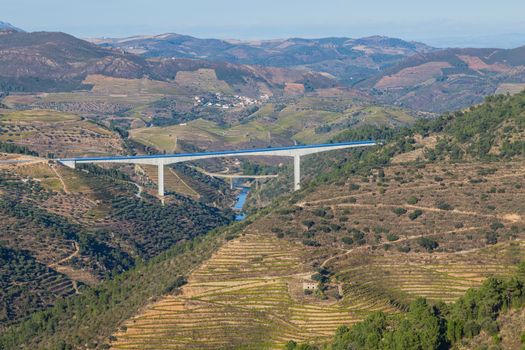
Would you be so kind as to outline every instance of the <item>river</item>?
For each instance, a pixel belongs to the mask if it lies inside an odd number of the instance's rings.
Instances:
[[[237,196],[237,200],[235,204],[232,208],[236,213],[235,220],[237,221],[241,221],[245,219],[247,215],[243,212],[243,208],[250,190],[250,188],[248,187],[241,187],[241,191]]]

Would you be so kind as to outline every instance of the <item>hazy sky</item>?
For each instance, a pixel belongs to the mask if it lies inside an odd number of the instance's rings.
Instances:
[[[30,0],[0,0],[0,19],[26,30],[64,31],[80,37],[104,36],[108,37],[127,36],[137,34],[157,34],[167,32],[174,32],[202,37],[253,39],[257,38],[346,36],[355,37],[379,34],[423,41],[436,45],[472,45],[512,46],[514,42],[525,44],[525,0],[260,0],[256,1],[246,0]]]

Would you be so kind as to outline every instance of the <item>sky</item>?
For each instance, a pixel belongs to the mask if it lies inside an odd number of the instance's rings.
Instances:
[[[205,38],[242,39],[266,39],[290,37],[304,37],[308,38],[334,36],[359,37],[374,35],[383,35],[421,41],[436,46],[478,46],[511,47],[525,44],[525,0],[266,0],[262,1],[240,0],[0,0],[0,19],[28,31],[63,31],[79,37],[115,37],[172,32]]]

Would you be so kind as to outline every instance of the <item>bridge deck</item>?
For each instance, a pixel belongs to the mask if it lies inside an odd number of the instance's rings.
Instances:
[[[357,147],[372,146],[376,145],[376,141],[370,140],[368,141],[360,141],[337,143],[293,146],[287,147],[251,149],[227,151],[222,151],[160,155],[123,156],[109,157],[94,157],[58,159],[62,164],[75,168],[76,163],[121,163],[152,164],[158,166],[158,191],[160,197],[164,196],[164,166],[175,163],[213,158],[237,156],[269,156],[294,157],[294,190],[300,189],[300,157],[307,155],[328,151]]]
[[[274,153],[278,151],[310,150],[317,149],[351,146],[357,147],[362,146],[371,146],[376,144],[376,142],[372,140],[360,141],[339,143],[304,145],[284,147],[273,147],[254,149],[232,150],[205,152],[191,153],[186,153],[163,155],[118,156],[112,157],[97,157],[71,158],[58,159],[62,162],[92,162],[105,161],[109,162],[113,161],[151,159],[164,159],[179,158],[194,157],[198,158],[222,156],[229,156],[255,154]]]

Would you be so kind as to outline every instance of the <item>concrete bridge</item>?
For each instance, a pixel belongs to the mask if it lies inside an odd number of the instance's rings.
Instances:
[[[198,167],[194,167],[194,169],[199,171],[208,176],[217,178],[230,179],[230,188],[233,189],[233,183],[234,179],[250,179],[255,180],[256,188],[258,190],[258,183],[260,179],[265,179],[276,178],[280,175],[275,174],[257,175],[236,174],[222,173],[224,172],[217,173],[209,172],[204,169]]]
[[[303,145],[286,147],[240,150],[195,153],[183,154],[159,155],[125,156],[86,158],[76,158],[58,159],[59,162],[71,168],[75,168],[76,164],[89,163],[125,163],[154,165],[158,165],[158,192],[159,196],[164,196],[164,166],[171,164],[206,159],[228,157],[251,156],[268,156],[291,157],[294,159],[294,190],[300,190],[300,157],[308,155],[323,152],[342,149],[372,146],[376,145],[375,141],[372,140],[368,141],[363,141],[339,143],[310,145]]]

